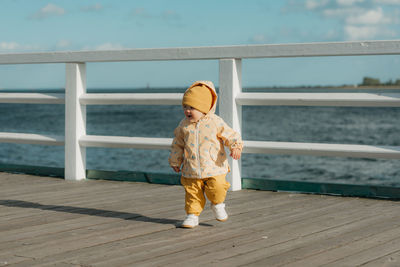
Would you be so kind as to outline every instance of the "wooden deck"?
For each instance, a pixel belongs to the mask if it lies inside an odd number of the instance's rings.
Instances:
[[[393,201],[246,190],[230,192],[226,202],[230,218],[226,223],[216,222],[208,206],[201,216],[201,225],[194,229],[184,229],[177,227],[185,215],[183,208],[183,189],[179,186],[171,186],[141,183],[86,180],[81,182],[71,182],[56,178],[0,173],[0,266],[169,266],[359,266],[400,266],[400,202]]]

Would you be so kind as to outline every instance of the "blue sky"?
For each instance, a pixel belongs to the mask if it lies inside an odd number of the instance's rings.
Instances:
[[[52,0],[0,0],[0,53],[9,53],[55,51],[102,50],[118,49],[265,44],[371,40],[400,40],[400,0],[284,0],[280,1],[242,0],[197,1],[187,0],[138,0],[132,1],[112,0]],[[328,85],[355,84],[360,82],[364,76],[373,76],[383,81],[400,79],[400,56],[387,56],[381,57],[370,56],[366,57],[261,59],[243,61],[243,86]],[[173,62],[93,63],[87,64],[88,87],[115,87],[134,88],[146,86],[158,87],[185,86],[198,79],[209,79],[218,84],[218,61],[179,61]],[[43,65],[0,65],[0,88],[63,88],[65,81],[63,64],[47,64]]]

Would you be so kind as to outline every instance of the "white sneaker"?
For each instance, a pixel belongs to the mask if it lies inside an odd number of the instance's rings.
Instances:
[[[199,224],[199,220],[198,216],[197,216],[193,214],[188,214],[184,221],[183,222],[181,226],[181,227],[186,228],[193,228]]]
[[[217,220],[222,222],[227,220],[228,219],[228,215],[225,210],[225,204],[223,203],[222,203],[215,205],[211,204],[211,208],[214,213],[215,216]]]

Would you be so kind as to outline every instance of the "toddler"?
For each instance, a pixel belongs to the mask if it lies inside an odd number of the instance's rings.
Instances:
[[[175,172],[182,172],[181,183],[185,190],[185,208],[187,215],[181,226],[187,228],[192,228],[198,225],[199,221],[198,217],[204,208],[206,202],[205,195],[211,203],[211,207],[217,220],[225,222],[228,218],[224,202],[227,191],[230,185],[225,179],[226,174],[230,171],[224,147],[224,145],[230,148],[230,156],[234,159],[240,159],[243,143],[239,134],[229,127],[220,117],[215,114],[217,99],[217,95],[213,83],[209,81],[197,81],[190,86],[184,94],[182,102],[185,117],[174,131],[174,137],[169,158],[169,163]]]

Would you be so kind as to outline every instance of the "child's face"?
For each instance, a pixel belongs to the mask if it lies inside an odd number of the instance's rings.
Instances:
[[[190,106],[186,105],[184,105],[183,108],[185,116],[187,117],[190,122],[196,122],[200,120],[205,114],[198,110]]]

